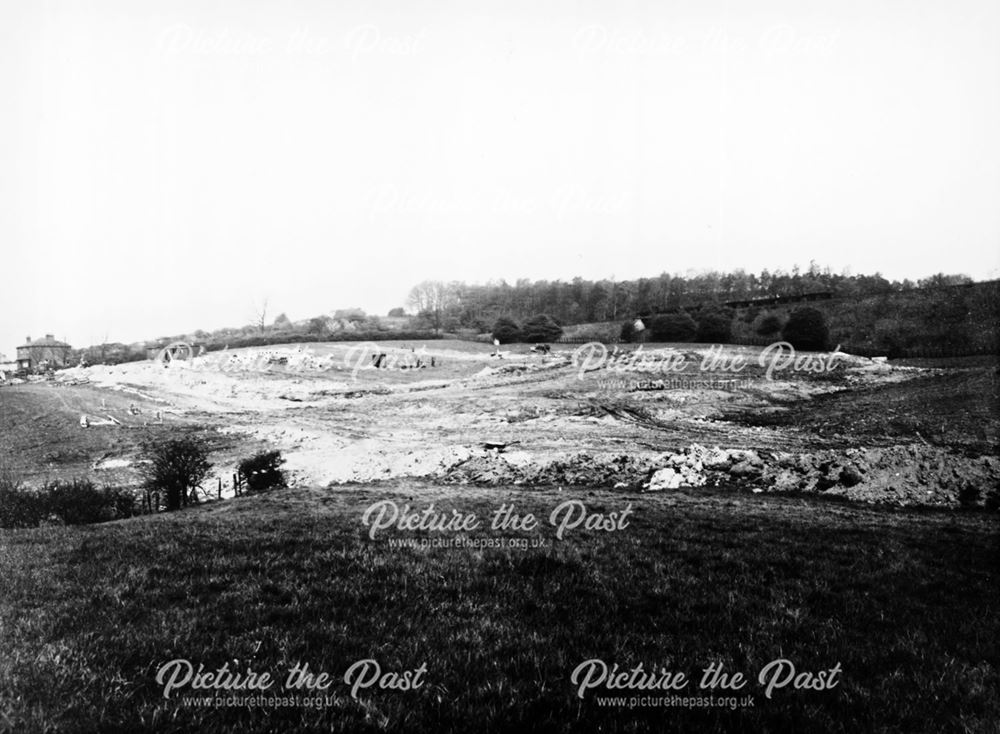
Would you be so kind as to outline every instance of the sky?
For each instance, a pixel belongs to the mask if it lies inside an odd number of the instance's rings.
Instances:
[[[630,278],[708,269],[787,269],[813,260],[834,270],[916,279],[941,271],[985,279],[1000,276],[1000,4],[989,0],[895,0],[630,1],[615,0],[447,2],[295,0],[113,0],[0,2],[0,352],[11,356],[26,337],[53,333],[78,347],[105,341],[131,341],[252,322],[260,302],[297,320],[355,305],[377,315],[404,304],[410,287],[422,280]]]

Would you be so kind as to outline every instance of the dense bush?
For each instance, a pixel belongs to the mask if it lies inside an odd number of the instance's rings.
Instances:
[[[696,341],[703,343],[727,343],[731,337],[731,318],[721,313],[706,313],[698,316],[697,325]]]
[[[282,488],[287,487],[287,479],[280,467],[286,462],[280,451],[274,450],[261,453],[239,462],[237,470],[240,483],[250,491],[260,491],[275,488]]]
[[[558,340],[562,336],[563,328],[550,317],[544,314],[540,314],[530,318],[524,322],[521,331],[521,337],[524,342],[549,342]]]
[[[697,324],[691,316],[683,311],[678,313],[660,314],[653,316],[648,325],[651,337],[654,341],[669,342],[685,342],[693,340],[697,332]]]
[[[53,481],[36,490],[14,485],[0,486],[0,527],[9,528],[36,527],[44,523],[54,523],[70,525],[89,524],[130,517],[141,512],[135,496],[131,491],[119,488],[97,488],[89,480],[75,479],[69,482]]]
[[[117,488],[97,488],[88,480],[83,479],[66,483],[54,482],[42,489],[46,497],[48,514],[69,525],[93,523],[128,517],[139,514],[139,508],[134,494],[128,490]]]
[[[829,339],[828,329],[825,318],[821,312],[814,308],[808,307],[802,307],[794,309],[782,331],[782,338],[791,344],[795,349],[820,351],[827,348]]]
[[[152,445],[146,448],[146,452],[149,464],[146,470],[146,488],[150,498],[155,497],[155,502],[150,502],[152,509],[159,509],[161,494],[164,499],[165,510],[172,511],[187,505],[194,491],[206,477],[211,466],[207,459],[208,452],[199,441],[186,437]]]
[[[507,344],[517,342],[521,340],[521,331],[519,326],[511,319],[505,317],[501,317],[495,322],[492,333],[493,338],[503,344]]]
[[[959,489],[958,496],[959,503],[964,507],[976,507],[980,502],[982,498],[982,492],[979,487],[972,483],[967,483]]]
[[[18,528],[37,527],[46,517],[44,502],[36,491],[17,486],[0,487],[0,528]]]
[[[776,335],[782,330],[782,320],[777,314],[769,313],[761,316],[757,322],[755,329],[755,333],[760,336],[765,337]]]
[[[891,358],[896,358],[902,356],[905,352],[906,347],[912,342],[904,334],[902,328],[898,325],[887,327],[883,325],[877,327],[873,340],[875,350]]]
[[[318,316],[309,320],[306,330],[307,334],[319,336],[323,336],[329,333],[330,329],[330,318],[323,316]]]

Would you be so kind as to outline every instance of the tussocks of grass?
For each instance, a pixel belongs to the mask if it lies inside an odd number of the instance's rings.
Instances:
[[[525,535],[546,537],[546,547],[526,550],[391,549],[385,539],[369,540],[359,518],[370,502],[386,497],[487,516],[506,500],[543,518],[566,494],[404,487],[290,492],[99,526],[0,532],[0,728],[34,731],[585,731],[988,731],[1000,718],[1000,636],[996,532],[986,515],[885,511],[789,498],[710,493],[623,497],[606,491],[580,495],[584,502],[613,512],[632,500],[636,509],[629,528],[617,533],[572,532],[560,543],[547,528]],[[753,677],[763,664],[784,656],[806,671],[842,665],[841,684],[830,692],[779,690],[770,701],[753,682],[754,707],[740,710],[599,708],[591,695],[581,702],[568,678],[576,664],[594,656],[623,665],[686,671],[695,677],[714,660]],[[165,699],[154,679],[158,666],[177,657],[214,668],[233,658],[280,677],[297,661],[338,676],[355,660],[375,657],[386,669],[427,665],[426,684],[416,692],[365,691],[354,701],[342,684],[332,687],[330,707],[193,709]],[[385,537],[420,536],[389,531]]]

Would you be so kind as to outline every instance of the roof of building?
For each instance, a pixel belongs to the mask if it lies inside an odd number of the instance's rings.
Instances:
[[[36,340],[32,340],[18,347],[18,349],[36,347],[62,347],[71,348],[69,344],[55,339],[52,335],[46,335],[45,337]]]

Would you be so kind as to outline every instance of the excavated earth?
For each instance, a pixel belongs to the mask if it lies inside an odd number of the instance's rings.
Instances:
[[[558,346],[545,357],[517,345],[496,358],[488,345],[449,341],[383,345],[320,344],[217,352],[165,365],[154,362],[64,370],[45,383],[0,387],[0,403],[15,390],[57,390],[62,405],[40,413],[45,423],[67,421],[66,436],[96,432],[195,430],[212,434],[216,481],[226,482],[239,458],[264,448],[281,449],[293,481],[316,486],[422,477],[444,484],[599,486],[658,492],[719,485],[739,491],[819,493],[855,501],[909,505],[997,507],[1000,466],[997,447],[997,365],[992,362],[957,368],[908,367],[846,355],[816,355],[800,364],[768,369],[773,354],[754,347],[649,346],[609,355],[602,364],[571,346]],[[91,434],[78,469],[134,482],[141,471],[141,441],[110,440],[103,449]],[[39,439],[28,432],[21,443],[7,448],[28,458]],[[83,414],[118,420],[118,424],[77,427]],[[381,370],[373,367],[372,355],[386,354]]]

